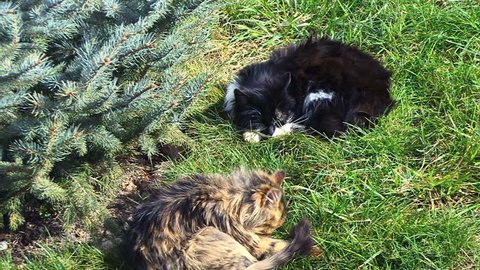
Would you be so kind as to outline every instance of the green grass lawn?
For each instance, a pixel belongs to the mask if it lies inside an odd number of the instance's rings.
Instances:
[[[188,137],[181,141],[191,148],[185,158],[162,170],[171,181],[180,174],[220,172],[226,173],[237,167],[261,168],[266,170],[285,169],[288,176],[285,186],[289,204],[289,221],[276,235],[282,238],[299,219],[306,217],[313,221],[315,242],[325,251],[323,257],[314,260],[298,258],[283,269],[480,269],[480,3],[476,1],[326,1],[244,0],[225,6],[219,28],[212,38],[213,49],[206,58],[191,65],[210,65],[218,71],[206,95],[195,107],[187,124]],[[220,109],[224,89],[237,70],[248,63],[265,59],[274,48],[306,38],[311,31],[357,45],[380,59],[393,73],[392,93],[399,105],[371,131],[353,130],[343,137],[332,140],[302,135],[295,135],[267,140],[257,144],[245,144]],[[30,260],[25,269],[111,269],[119,266],[93,247],[74,246],[61,251],[45,248],[44,254]],[[0,261],[0,270],[12,267],[7,257]]]

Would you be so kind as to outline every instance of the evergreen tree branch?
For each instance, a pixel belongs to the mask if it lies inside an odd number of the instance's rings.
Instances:
[[[183,118],[189,106],[203,91],[206,76],[181,71],[186,60],[200,56],[197,51],[202,48],[208,34],[205,26],[213,17],[206,18],[209,1],[161,0],[141,1],[121,0],[30,0],[13,3],[0,3],[0,34],[3,39],[0,45],[0,179],[0,195],[5,197],[4,203],[0,202],[0,211],[10,216],[10,227],[15,228],[24,221],[23,213],[26,207],[37,209],[39,205],[32,205],[32,201],[62,211],[64,219],[81,220],[85,223],[94,223],[104,214],[108,195],[102,189],[108,184],[87,177],[76,177],[73,181],[69,176],[69,169],[63,169],[63,165],[83,164],[92,157],[110,160],[133,145],[139,147],[150,156],[156,153],[164,129]]]

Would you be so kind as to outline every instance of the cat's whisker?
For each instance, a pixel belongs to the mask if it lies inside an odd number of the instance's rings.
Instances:
[[[283,124],[279,119],[274,119],[274,124],[276,127],[280,127],[284,125]]]
[[[305,115],[303,115],[297,118],[292,121],[291,122],[291,123],[296,124],[301,124],[308,120],[308,117]]]

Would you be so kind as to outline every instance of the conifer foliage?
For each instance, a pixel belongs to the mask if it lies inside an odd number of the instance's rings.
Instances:
[[[61,166],[94,156],[108,159],[123,151],[126,143],[135,141],[148,156],[155,154],[162,130],[169,123],[181,121],[188,106],[200,93],[207,78],[206,74],[188,75],[179,68],[185,61],[199,55],[208,35],[206,24],[213,20],[211,3],[203,0],[23,0],[0,3],[0,212],[9,227],[15,229],[24,222],[24,210],[42,207],[65,213],[77,208],[80,212],[95,208],[103,185],[88,178],[69,177],[67,173],[54,173],[62,170]]]

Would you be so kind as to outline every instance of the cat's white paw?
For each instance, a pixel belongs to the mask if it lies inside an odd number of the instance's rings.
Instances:
[[[243,133],[243,139],[247,142],[253,143],[257,143],[261,141],[261,136],[260,134],[256,132],[247,131]]]
[[[274,134],[273,132],[272,137],[277,137],[285,135],[291,134],[292,130],[291,132],[290,128],[284,126],[287,126],[285,125],[281,127],[275,128]]]
[[[272,136],[272,137],[276,137],[286,135],[292,134],[294,132],[299,130],[303,130],[303,126],[298,124],[292,123],[288,123],[282,126],[283,127],[276,128]]]

